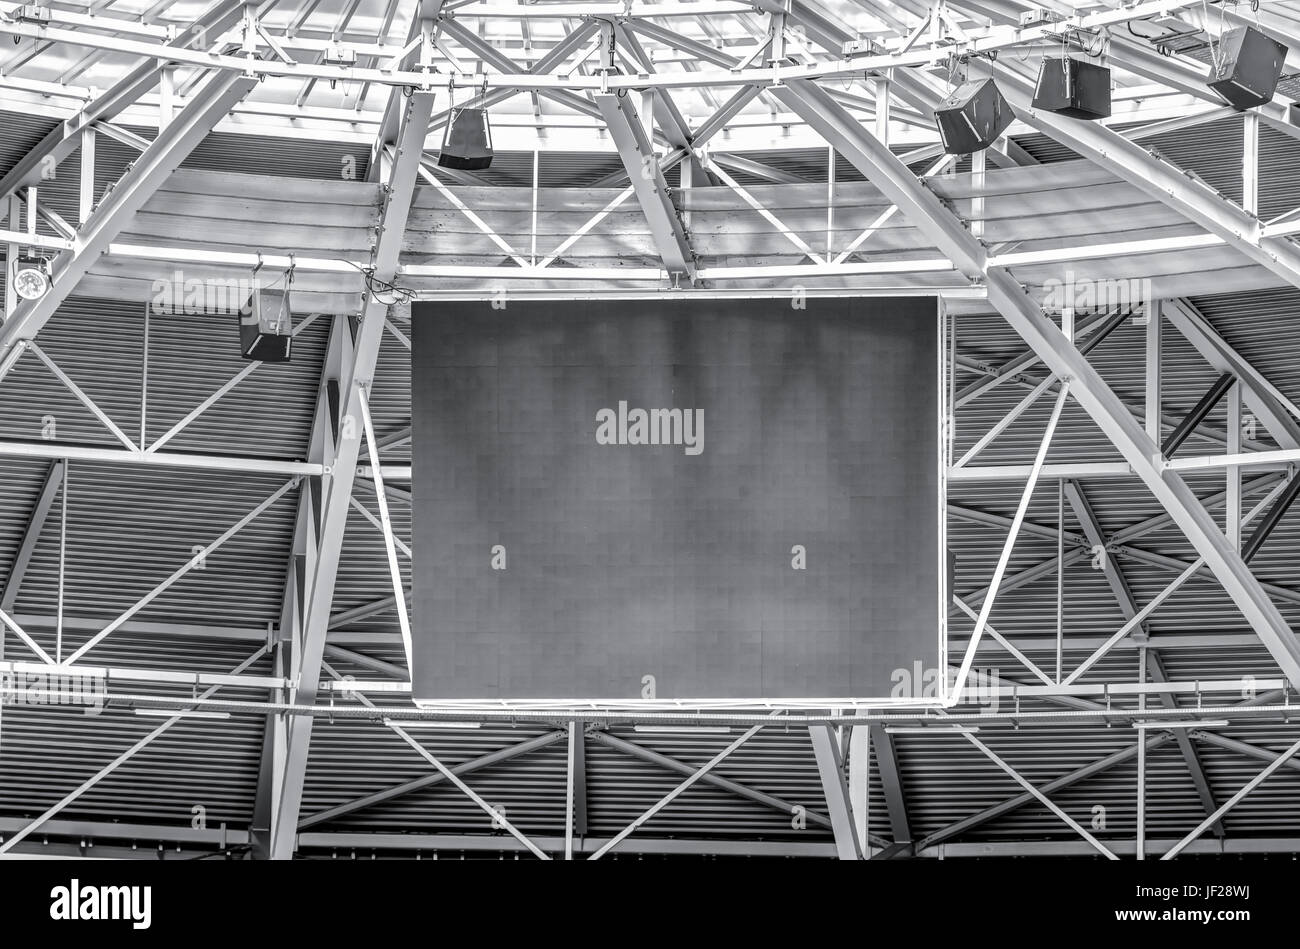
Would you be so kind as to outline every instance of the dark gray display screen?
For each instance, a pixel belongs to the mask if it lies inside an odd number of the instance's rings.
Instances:
[[[939,351],[937,303],[933,298],[808,299],[800,310],[790,300],[513,302],[498,310],[487,302],[422,303],[415,306],[412,371],[413,411],[414,697],[423,700],[483,698],[559,699],[889,697],[897,670],[938,667],[940,626]]]

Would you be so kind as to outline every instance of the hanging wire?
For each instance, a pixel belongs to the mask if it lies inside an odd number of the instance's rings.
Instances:
[[[378,302],[386,306],[398,306],[413,301],[417,293],[412,289],[399,286],[394,283],[377,278],[373,267],[363,267],[351,261],[347,262],[363,274],[365,281],[367,293]]]
[[[954,76],[959,66],[958,57],[955,52],[950,52],[948,56],[946,75],[946,95],[951,95],[954,88]]]
[[[1226,22],[1226,15],[1225,4],[1220,4],[1219,9],[1220,16],[1218,34],[1216,35],[1211,34],[1209,38],[1209,50],[1213,71],[1216,76],[1221,72],[1222,54],[1220,39]],[[1204,21],[1208,27],[1211,19],[1208,0],[1202,0],[1202,8]]]

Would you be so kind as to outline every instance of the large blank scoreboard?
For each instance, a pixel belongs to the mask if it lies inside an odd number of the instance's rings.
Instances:
[[[938,669],[944,598],[941,550],[940,322],[935,298],[822,299],[422,303],[415,306],[412,368],[414,696],[417,700],[888,697],[919,668]]]

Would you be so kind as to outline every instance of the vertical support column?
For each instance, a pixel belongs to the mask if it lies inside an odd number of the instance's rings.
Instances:
[[[836,153],[833,147],[828,147],[827,181],[826,241],[825,257],[828,262],[832,260],[833,246],[834,212],[834,196],[836,184]]]
[[[1162,435],[1160,418],[1161,404],[1161,343],[1163,307],[1160,300],[1147,301],[1147,318],[1145,348],[1145,397],[1144,404],[1146,433],[1156,446],[1162,445]]]
[[[870,729],[865,725],[850,726],[848,761],[850,806],[858,847],[864,858],[869,858],[871,854],[869,835]]]
[[[573,720],[568,723],[568,741],[565,830],[565,860],[574,860],[574,840],[587,836],[587,818],[585,748],[585,729],[582,720]]]
[[[655,121],[654,117],[655,93],[653,89],[649,89],[642,92],[639,110],[642,129],[646,139],[650,144],[650,152],[658,161],[659,153],[655,138]]]
[[[161,69],[159,80],[159,130],[164,129],[170,124],[174,116],[175,88],[175,72],[174,67],[166,66]]]
[[[536,267],[537,259],[538,217],[539,182],[539,167],[540,161],[539,146],[535,143],[533,151],[531,209],[531,228],[530,263]]]
[[[148,390],[148,383],[150,331],[151,301],[146,301],[144,305],[141,363],[141,387],[139,444],[143,450],[147,446]]]
[[[1137,860],[1145,860],[1146,755],[1147,751],[1146,732],[1138,729],[1137,758],[1136,839],[1135,851]],[[1147,669],[1148,647],[1142,646],[1139,650],[1139,682],[1145,684],[1148,678]],[[1145,710],[1146,702],[1146,693],[1140,693],[1138,698],[1139,710]]]
[[[314,520],[315,552],[306,565],[307,596],[303,609],[303,632],[295,647],[293,672],[295,705],[316,704],[324,650],[360,446],[357,421],[363,419],[365,390],[373,380],[389,306],[367,289],[361,318],[355,332],[338,333],[342,347],[338,376],[326,388],[332,388],[325,420],[316,427],[326,440],[329,474],[311,483],[319,498]],[[390,163],[386,158],[380,180],[386,183],[377,241],[372,254],[375,281],[390,282],[397,278],[399,260],[420,159],[432,112],[433,93],[417,91],[407,97],[399,88],[392,94],[401,100],[400,134]],[[284,771],[269,855],[274,859],[292,858],[314,722],[311,715],[294,715],[290,720],[285,739]]]
[[[770,29],[771,41],[768,60],[768,65],[778,65],[786,58],[785,45],[785,32],[787,12],[790,6],[789,0],[784,0],[781,5],[782,9],[771,14],[771,24]]]
[[[320,478],[301,482],[292,545],[286,568],[285,585],[279,624],[271,633],[275,676],[295,679],[300,668],[312,566],[317,561],[322,493]],[[293,836],[297,829],[280,828],[280,807],[286,776],[290,716],[279,712],[266,717],[258,784],[250,830],[254,858],[271,859],[277,836]],[[348,316],[334,315],[318,388],[315,419],[308,449],[308,460],[323,464],[335,456],[336,406],[342,381],[350,367],[352,348]],[[289,691],[277,689],[276,700],[289,701]]]
[[[707,175],[704,171],[701,160],[696,157],[703,154],[703,150],[697,153],[693,150],[690,157],[678,164],[679,176],[679,192],[681,196],[680,205],[682,209],[679,215],[685,227],[690,230],[693,214],[691,208],[690,189],[697,187],[707,187],[710,183]]]
[[[96,131],[92,126],[84,130],[81,137],[80,157],[79,206],[79,223],[84,224],[93,210],[95,199]]]
[[[880,724],[871,724],[869,728],[882,786],[894,844],[911,844],[913,839],[907,812],[903,788],[892,738]]]
[[[856,860],[861,859],[850,801],[850,793],[845,779],[842,756],[832,728],[827,725],[809,725],[808,730],[821,779],[824,794],[834,836],[837,853],[840,860]]]
[[[983,192],[987,165],[987,150],[981,150],[971,154],[971,183],[974,196],[972,202],[971,223],[971,233],[978,239],[983,239],[985,232],[985,200]],[[1071,315],[1071,328],[1067,333],[1067,338],[1072,338],[1072,311],[1067,310]]]
[[[1225,533],[1234,550],[1241,551],[1242,491],[1241,466],[1230,465],[1225,468],[1226,483],[1225,514]],[[1242,383],[1238,380],[1231,385],[1227,397],[1227,454],[1239,454],[1242,450]]]
[[[889,142],[890,98],[890,81],[884,75],[873,80],[873,87],[875,107],[875,114],[874,135],[883,145],[888,146]]]
[[[15,262],[19,252],[19,245],[10,241],[6,246],[6,258],[7,276],[5,283],[4,316],[6,320],[13,313],[18,301],[13,279],[15,268]],[[20,229],[21,213],[21,203],[16,194],[9,197],[8,206],[8,229],[15,232]]]
[[[1259,186],[1259,129],[1260,118],[1258,112],[1246,111],[1243,116],[1242,198],[1242,205],[1244,210],[1252,214],[1258,214]]]
[[[574,818],[574,803],[576,744],[579,739],[579,730],[581,723],[572,719],[568,724],[568,747],[566,777],[565,840],[565,860],[570,862],[573,858]]]

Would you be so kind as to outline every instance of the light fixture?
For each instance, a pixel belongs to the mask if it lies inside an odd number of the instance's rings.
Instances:
[[[1052,112],[1070,117],[1091,120],[1106,118],[1111,115],[1111,73],[1108,68],[1088,60],[1069,57],[1043,57],[1032,104],[1034,108]]]
[[[1224,33],[1212,49],[1213,54],[1211,67],[1206,84],[1239,112],[1270,102],[1278,85],[1285,63],[1287,47],[1251,27],[1235,27]]]
[[[50,266],[47,258],[36,256],[20,256],[15,259],[13,280],[15,292],[23,299],[34,300],[41,298],[47,293],[51,285]]]
[[[264,289],[257,277],[261,267],[260,261],[253,271],[251,291],[239,314],[241,354],[247,359],[268,363],[290,362],[292,343],[291,287],[293,280],[294,268],[292,263],[284,275],[282,289]]]
[[[947,735],[976,733],[980,731],[979,726],[945,725],[933,725],[929,726],[885,726],[884,731],[891,735],[917,735],[921,734],[932,735]]]
[[[157,708],[136,708],[133,714],[143,717],[168,718],[204,719],[222,720],[230,718],[230,712]]]
[[[1155,720],[1153,721],[1137,721],[1132,724],[1134,728],[1140,730],[1162,730],[1182,728],[1213,728],[1229,726],[1229,722],[1225,720],[1201,720],[1179,721],[1169,720],[1165,721]]]
[[[383,722],[386,726],[407,729],[448,729],[452,730],[471,729],[481,728],[482,722],[466,721],[418,720],[398,720],[384,717]]]
[[[46,5],[35,3],[27,3],[20,6],[15,10],[13,16],[16,21],[41,26],[49,26],[51,21],[51,11]],[[19,40],[16,35],[15,40]]]
[[[489,119],[486,109],[465,107],[452,109],[444,135],[444,139],[438,157],[438,166],[459,170],[472,171],[490,168],[494,154]]]
[[[1164,55],[1178,54],[1187,55],[1204,49],[1210,45],[1210,35],[1196,25],[1172,15],[1160,15],[1128,21],[1126,28],[1132,36],[1146,41],[1154,46]]]
[[[945,152],[949,154],[963,155],[986,149],[1006,130],[1014,117],[1011,109],[992,78],[964,82],[938,104],[935,110],[935,120]]]
[[[633,728],[635,732],[645,734],[730,734],[732,728],[725,726],[697,726],[636,724]]]

